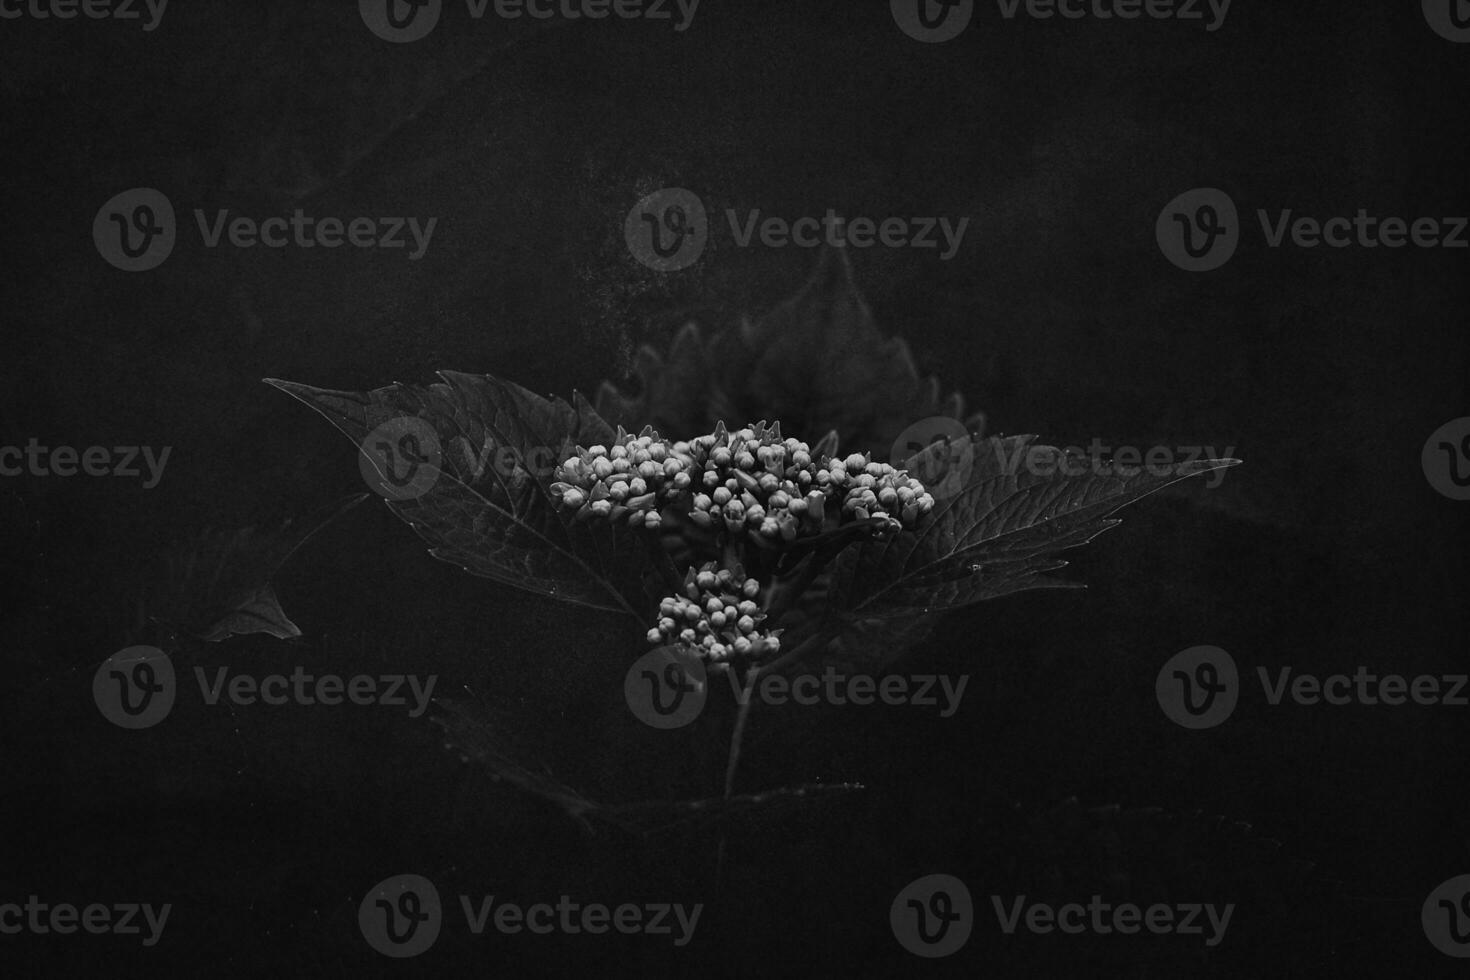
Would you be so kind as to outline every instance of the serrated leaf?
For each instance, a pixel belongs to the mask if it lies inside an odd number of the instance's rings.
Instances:
[[[857,287],[845,251],[827,248],[820,253],[816,270],[796,294],[758,318],[743,320],[739,325],[711,330],[691,321],[677,332],[666,357],[646,345],[637,356],[634,371],[642,386],[639,395],[628,395],[606,381],[597,392],[597,410],[611,421],[629,425],[651,423],[666,430],[687,433],[708,431],[721,419],[738,426],[760,418],[779,419],[788,432],[810,439],[832,430],[840,443],[885,459],[893,441],[912,421],[933,416],[964,418],[964,400],[957,392],[943,397],[938,380],[920,376],[907,343],[882,334]],[[971,430],[983,424],[977,415],[966,424]]]
[[[600,610],[628,613],[641,623],[651,600],[656,603],[656,578],[664,572],[639,531],[598,521],[581,522],[558,506],[550,492],[556,462],[569,456],[576,446],[611,442],[616,432],[577,394],[571,404],[560,398],[543,398],[500,378],[440,371],[443,381],[426,386],[395,384],[368,392],[336,391],[272,379],[266,381],[315,409],[358,445],[378,427],[394,419],[417,418],[431,425],[438,440],[439,475],[421,496],[386,500],[390,509],[431,545],[430,553],[467,571],[527,591]]]
[[[957,451],[971,453],[972,467],[965,485],[953,496],[940,502],[913,532],[867,542],[846,551],[834,564],[831,611],[850,619],[906,617],[957,607],[1027,589],[1079,587],[1075,583],[1049,578],[1046,574],[1066,566],[1057,553],[1082,545],[1120,521],[1108,517],[1122,507],[1176,481],[1238,463],[1234,460],[1206,460],[1174,465],[1166,470],[1125,468],[1034,443],[1034,435],[957,442]]]

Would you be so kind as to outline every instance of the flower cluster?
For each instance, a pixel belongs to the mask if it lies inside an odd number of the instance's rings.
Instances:
[[[874,462],[865,454],[854,453],[845,458],[814,457],[808,444],[792,438],[782,440],[778,424],[767,429],[763,424],[728,433],[721,422],[714,433],[697,439],[691,447],[696,464],[703,464],[689,517],[700,527],[722,527],[732,533],[752,532],[757,544],[792,540],[805,533],[819,533],[832,510],[840,521],[886,517],[889,531],[913,524],[935,504],[921,483],[887,464]]]
[[[559,466],[553,490],[564,508],[577,509],[579,519],[599,517],[637,527],[660,527],[662,505],[687,501],[689,518],[697,526],[746,537],[764,547],[821,532],[826,525],[854,520],[885,519],[879,530],[892,531],[911,526],[932,509],[934,500],[921,483],[902,471],[857,452],[841,459],[815,454],[806,442],[781,436],[779,423],[768,427],[762,422],[730,433],[721,421],[713,433],[669,444],[648,428],[635,437],[619,429],[613,446],[582,449]]]
[[[646,634],[650,644],[679,644],[715,665],[724,664],[736,657],[758,659],[780,651],[780,630],[765,631],[760,628],[766,615],[757,602],[760,591],[758,581],[746,577],[741,567],[717,569],[711,561],[697,571],[690,569],[686,576],[683,595],[667,596],[660,604],[658,625]]]
[[[624,521],[634,527],[658,528],[662,521],[659,507],[681,498],[692,484],[691,472],[696,464],[685,443],[666,444],[650,427],[637,436],[625,433],[620,426],[611,447],[596,445],[586,449],[577,446],[577,454],[564,461],[557,469],[557,482],[550,487],[564,508],[578,510],[577,519],[603,518],[612,521]]]

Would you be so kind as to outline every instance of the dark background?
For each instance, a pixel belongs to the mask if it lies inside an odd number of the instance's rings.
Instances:
[[[1417,3],[1234,3],[1221,31],[1173,21],[1003,21],[987,3],[959,39],[925,46],[899,32],[884,3],[705,1],[684,34],[664,22],[475,22],[454,2],[428,39],[392,46],[369,34],[351,3],[172,4],[155,33],[117,21],[0,21],[7,320],[0,421],[5,443],[174,446],[164,481],[3,477],[6,744],[0,900],[173,902],[159,948],[116,937],[0,937],[0,959],[22,976],[61,970],[540,975],[556,971],[1051,976],[1450,975],[1418,926],[1423,896],[1470,865],[1462,787],[1463,708],[1266,707],[1256,697],[1219,730],[1185,733],[1157,710],[1153,675],[1178,649],[1216,643],[1243,665],[1414,674],[1465,671],[1465,507],[1433,492],[1418,464],[1425,438],[1467,408],[1464,251],[1266,248],[1253,214],[1464,216],[1465,61],[1470,51],[1429,31]],[[1053,444],[1232,445],[1245,466],[1141,503],[1072,565],[1088,591],[1027,593],[956,614],[901,670],[972,675],[963,710],[947,721],[911,708],[773,714],[755,719],[741,781],[748,791],[813,780],[863,782],[866,792],[717,825],[690,823],[643,837],[579,823],[459,762],[427,720],[372,709],[180,707],[158,728],[127,733],[102,719],[88,694],[95,666],[138,635],[137,595],[161,551],[200,532],[300,517],[362,487],[351,446],[303,407],[259,382],[267,375],[351,390],[429,379],[437,368],[491,373],[558,395],[627,376],[638,344],[664,345],[687,311],[764,312],[811,271],[813,252],[734,247],[723,229],[691,270],[660,276],[632,262],[622,241],[622,217],[640,196],[665,185],[690,187],[713,212],[971,217],[961,253],[871,249],[850,257],[879,322],[1002,432],[1041,432]],[[621,676],[638,644],[601,616],[507,590],[431,560],[410,531],[373,500],[315,538],[276,580],[303,639],[176,643],[174,662],[261,672],[432,673],[495,698],[516,746],[591,796],[621,801],[718,793],[724,734],[665,741],[618,727]],[[707,904],[693,946],[671,953],[665,940],[468,936],[451,928],[423,958],[394,964],[369,950],[356,930],[357,900],[378,879],[423,873],[445,894]],[[101,261],[89,232],[101,202],[129,186],[158,187],[188,224],[193,211],[439,217],[430,251],[203,249],[191,228],[159,269],[130,276]],[[1171,901],[1239,902],[1226,942],[1206,953],[1197,939],[999,935],[985,895],[1147,896],[1150,881]],[[887,904],[906,882],[934,871],[961,876],[981,905],[971,943],[949,961],[920,961],[892,941]],[[1180,272],[1158,252],[1153,222],[1166,201],[1196,185],[1228,191],[1248,225],[1236,257],[1207,275]],[[1086,809],[1116,803],[1193,836],[1116,835]]]

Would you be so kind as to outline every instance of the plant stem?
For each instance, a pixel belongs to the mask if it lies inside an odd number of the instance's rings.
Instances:
[[[682,595],[683,583],[674,566],[657,533],[645,532],[639,534],[643,539],[651,560],[663,579],[670,595]]]
[[[832,639],[836,632],[830,629],[823,629],[809,637],[800,644],[770,663],[763,666],[764,672],[769,673],[779,673],[814,652],[824,647]]]
[[[768,618],[775,622],[796,603],[826,567],[844,550],[858,539],[853,537],[856,528],[877,525],[878,521],[870,521],[855,525],[849,525],[841,535],[834,535],[813,550],[809,557],[805,559],[806,565],[796,578],[786,585],[775,595],[766,611]]]
[[[768,618],[775,622],[785,613],[790,610],[815,580],[830,560],[815,552],[807,559],[805,568],[791,581],[780,584],[779,589],[772,589],[770,605],[765,609]]]
[[[761,666],[755,665],[747,673],[743,694],[732,733],[724,787],[724,795],[727,799],[731,796],[741,750],[742,741],[750,709],[753,703],[753,693],[754,687],[761,673]]]

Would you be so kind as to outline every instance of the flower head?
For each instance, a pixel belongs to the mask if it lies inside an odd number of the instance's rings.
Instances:
[[[742,568],[719,568],[712,562],[687,572],[683,593],[666,597],[660,603],[659,622],[646,636],[654,645],[678,643],[717,668],[736,658],[764,658],[780,651],[780,630],[765,630],[761,628],[766,615],[753,600],[760,594],[759,582],[745,576]]]
[[[662,509],[676,504],[696,527],[748,540],[771,549],[850,521],[880,519],[874,533],[890,533],[912,526],[933,509],[934,500],[921,483],[903,471],[856,452],[843,457],[814,456],[808,443],[781,435],[780,425],[761,422],[731,432],[721,421],[712,432],[689,441],[667,442],[649,427],[636,437],[619,428],[611,446],[581,447],[559,467],[552,489],[564,509],[576,511],[579,519],[599,517],[625,522],[633,527],[656,528],[663,524]]]

